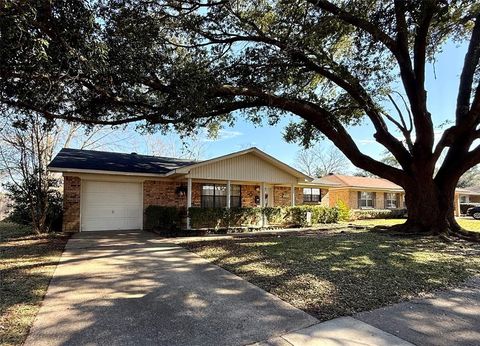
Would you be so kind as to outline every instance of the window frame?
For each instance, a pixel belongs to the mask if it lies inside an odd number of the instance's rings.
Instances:
[[[303,188],[303,202],[306,203],[317,203],[321,202],[321,200],[322,190],[319,188],[315,188],[311,187],[313,188]],[[318,190],[318,194],[314,194],[313,191],[314,190]],[[305,190],[310,190],[310,193],[305,193]],[[315,195],[315,199],[314,197]]]
[[[367,191],[359,191],[358,194],[358,205],[359,209],[374,209],[375,207],[376,194],[375,192]],[[370,198],[365,198],[367,199],[361,198],[365,195],[366,196],[370,196]],[[365,205],[363,205],[362,201],[365,201]],[[368,202],[371,202],[371,206],[370,206]]]
[[[227,208],[227,199],[228,195],[227,188],[227,184],[213,184],[207,183],[201,185],[200,204],[200,208]],[[230,207],[242,207],[242,189],[241,185],[231,185],[230,198]],[[213,194],[205,194],[203,189],[207,186],[212,187]],[[206,206],[206,198],[212,198],[212,206]],[[225,190],[225,194],[217,194],[217,191],[221,191],[224,186]],[[238,194],[236,189],[232,189],[233,186],[238,186]],[[233,201],[236,200],[236,202]]]
[[[387,192],[386,192],[384,196],[385,208],[386,209],[397,209],[398,207],[398,198],[397,193]],[[388,197],[392,197],[393,195],[393,199]],[[393,204],[390,203],[393,202]]]

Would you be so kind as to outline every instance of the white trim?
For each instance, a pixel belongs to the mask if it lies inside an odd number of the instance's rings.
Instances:
[[[79,228],[79,232],[82,232],[82,223],[83,205],[83,196],[84,182],[79,176],[80,182],[80,203]]]
[[[141,184],[141,199],[142,197],[141,206],[141,228],[139,228],[143,231],[144,230],[143,225],[144,227],[144,215],[145,211],[144,194],[144,181],[142,181]]]
[[[227,195],[226,208],[230,209],[231,207],[231,182],[229,179],[227,182]]]
[[[187,183],[187,229],[190,229],[190,219],[188,216],[188,211],[190,207],[191,209],[192,203],[192,178],[188,178]]]
[[[166,174],[144,173],[127,172],[99,170],[81,169],[61,168],[56,167],[52,168],[48,168],[48,170],[52,172],[75,173],[89,173],[94,174],[117,175],[138,176],[141,177],[164,177],[168,176]]]

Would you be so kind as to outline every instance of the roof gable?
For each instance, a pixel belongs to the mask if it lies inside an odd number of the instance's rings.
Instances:
[[[198,178],[201,176],[206,178],[208,175],[212,179],[224,179],[228,175],[233,180],[269,181],[266,177],[262,177],[260,173],[266,175],[270,174],[270,182],[292,182],[294,177],[295,182],[302,181],[311,181],[312,178],[258,149],[254,147],[248,149],[196,163],[192,165],[183,167],[175,170],[175,173],[190,173],[190,176]],[[272,181],[272,176],[277,176],[277,181]]]

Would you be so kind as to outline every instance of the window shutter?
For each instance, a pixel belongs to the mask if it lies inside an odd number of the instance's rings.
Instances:
[[[376,192],[374,192],[372,193],[373,199],[373,208],[376,208]]]
[[[361,207],[361,193],[362,192],[358,191],[357,206],[358,209],[362,208]]]

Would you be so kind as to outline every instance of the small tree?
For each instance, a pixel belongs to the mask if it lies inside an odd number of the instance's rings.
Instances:
[[[18,222],[31,224],[35,232],[40,233],[48,231],[54,221],[51,217],[57,213],[61,214],[61,196],[59,192],[59,179],[48,172],[47,167],[53,156],[54,151],[62,133],[59,127],[55,127],[55,123],[48,122],[38,115],[23,116],[21,121],[17,121],[17,117],[10,115],[4,119],[3,127],[0,133],[0,168],[7,173],[8,181],[4,185],[11,203],[12,210],[11,219]]]

